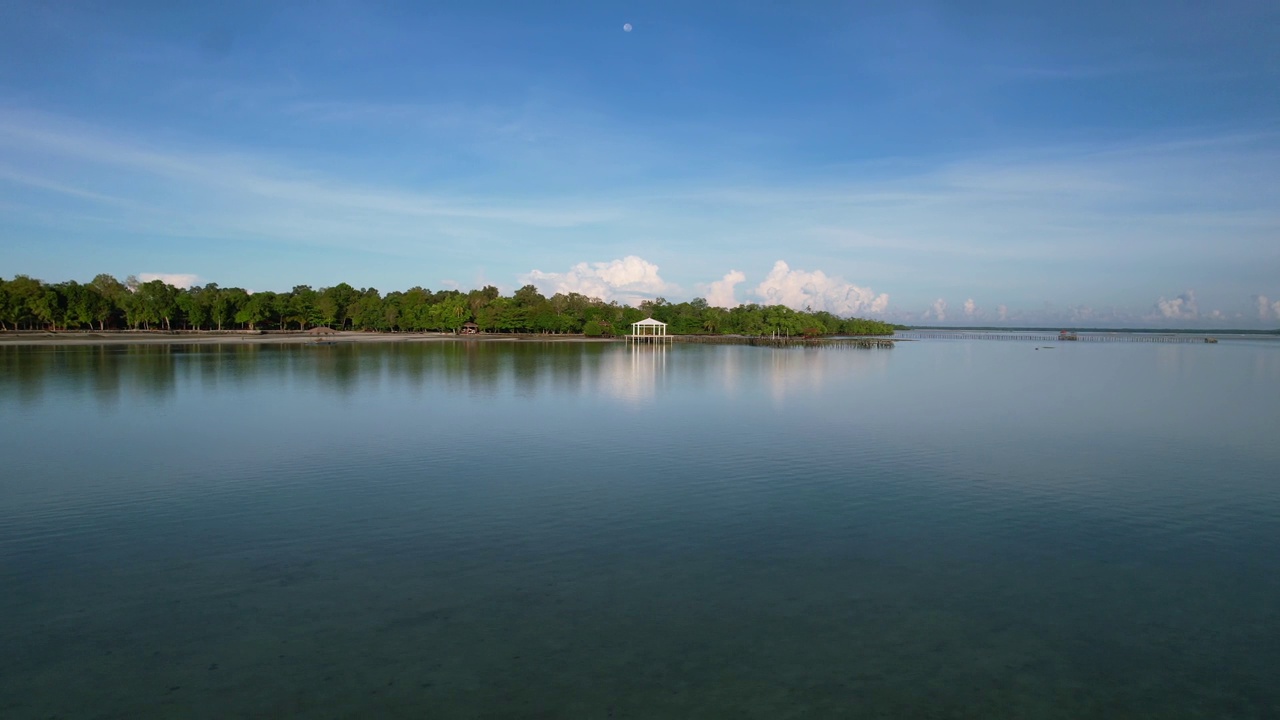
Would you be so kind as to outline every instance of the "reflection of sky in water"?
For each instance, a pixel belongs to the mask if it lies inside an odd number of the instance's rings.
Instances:
[[[618,715],[668,717],[811,715],[836,718],[879,698],[869,717],[970,715],[1087,717],[1119,705],[1118,716],[1248,716],[1239,709],[1275,707],[1280,658],[1266,631],[1276,625],[1277,567],[1280,345],[1179,346],[955,341],[904,343],[892,350],[814,350],[688,345],[630,348],[617,344],[483,342],[275,348],[0,349],[0,617],[6,622],[0,663],[0,714],[17,717],[252,717],[288,714],[421,717]]]
[[[412,343],[315,347],[178,347],[0,348],[0,399],[13,441],[33,444],[53,438],[112,456],[132,451],[140,435],[155,445],[171,444],[217,461],[224,447],[251,454],[258,437],[272,437],[291,451],[346,445],[362,427],[380,427],[388,438],[405,428],[429,428],[450,423],[488,435],[484,414],[496,408],[554,426],[581,423],[584,409],[594,409],[592,430],[605,430],[608,410],[622,408],[653,416],[654,442],[666,442],[672,433],[700,433],[708,427],[779,418],[821,434],[835,428],[880,436],[888,446],[995,449],[1013,443],[1059,442],[1059,447],[1083,447],[1134,437],[1213,445],[1216,452],[1274,442],[1277,385],[1280,381],[1280,343],[1241,341],[1207,345],[1053,343],[1054,349],[1037,349],[1038,343],[961,341],[903,343],[893,350],[764,348],[708,345],[640,346],[564,343]]]
[[[889,359],[886,351],[854,349],[788,349],[718,346],[693,346],[636,345],[623,348],[612,348],[602,356],[594,378],[595,386],[604,396],[629,404],[652,401],[669,382],[687,397],[697,387],[696,397],[718,396],[711,403],[742,397],[744,393],[754,394],[757,388],[767,388],[775,404],[823,392],[831,373],[860,374],[882,372]]]
[[[775,404],[781,404],[790,397],[802,397],[823,392],[830,388],[832,373],[857,374],[861,375],[882,372],[889,361],[890,350],[792,348],[788,349],[756,348],[764,353],[768,363],[768,385]]]
[[[596,380],[600,392],[625,403],[639,403],[653,398],[665,372],[667,356],[670,349],[667,344],[658,343],[648,344],[634,343],[622,348],[614,348],[602,358]]]

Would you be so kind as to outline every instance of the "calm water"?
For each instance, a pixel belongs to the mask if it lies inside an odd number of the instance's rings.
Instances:
[[[777,350],[743,347],[624,348],[616,345],[459,343],[308,347],[0,349],[0,718],[455,717],[681,718],[894,717],[971,718],[1278,717],[1280,701],[1280,343],[1242,340],[1210,345],[1095,344],[952,341],[905,343],[892,350]]]

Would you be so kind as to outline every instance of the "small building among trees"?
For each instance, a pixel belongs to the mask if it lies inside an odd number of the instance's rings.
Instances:
[[[631,324],[631,333],[627,337],[628,341],[647,342],[655,342],[670,341],[671,337],[667,332],[667,324],[649,317]]]
[[[460,334],[479,334],[479,326],[475,322],[468,321],[461,325]]]

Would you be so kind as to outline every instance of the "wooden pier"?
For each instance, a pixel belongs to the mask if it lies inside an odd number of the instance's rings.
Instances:
[[[670,335],[666,336],[674,342],[702,344],[731,345],[742,345],[785,348],[803,347],[810,348],[894,348],[894,340],[885,337],[813,338],[797,336],[766,336],[758,337],[734,335]]]
[[[1074,333],[1067,337],[1052,334],[1019,332],[1002,333],[997,332],[929,331],[905,331],[896,333],[893,337],[904,340],[942,339],[947,340],[994,340],[1048,342],[1129,342],[1152,343],[1191,343],[1195,344],[1216,343],[1216,338],[1198,335],[1142,333]]]

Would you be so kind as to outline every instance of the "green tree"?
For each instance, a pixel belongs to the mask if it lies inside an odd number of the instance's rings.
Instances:
[[[91,327],[97,316],[96,304],[106,302],[89,286],[80,284],[74,281],[69,281],[58,286],[66,301],[66,313],[64,321],[64,327]]]
[[[339,325],[345,327],[350,316],[348,312],[360,294],[356,289],[344,282],[331,287],[322,288],[315,299],[313,319],[319,324],[329,326]]]
[[[513,300],[516,305],[523,308],[534,308],[547,300],[538,290],[535,285],[529,284],[522,287],[513,294]]]
[[[172,330],[172,319],[177,313],[179,309],[177,301],[179,292],[177,288],[161,280],[155,279],[138,285],[134,291],[143,321],[148,326],[153,323],[158,325],[162,323],[166,330]]]
[[[816,336],[840,333],[867,335],[892,335],[896,326],[875,320],[839,317],[827,311],[798,311],[785,306],[746,304],[728,310],[712,307],[702,298],[674,304],[658,297],[634,308],[575,293],[559,293],[547,299],[531,284],[504,298],[494,285],[464,293],[454,290],[432,291],[419,287],[382,296],[376,288],[355,289],[345,282],[317,291],[301,284],[285,295],[266,291],[250,295],[242,288],[221,288],[215,283],[181,290],[160,280],[142,282],[131,276],[123,283],[104,273],[85,286],[70,280],[53,286],[21,274],[8,281],[0,279],[0,330],[45,327],[56,329],[117,326],[122,319],[131,328],[173,327],[176,321],[185,322],[187,328],[224,330],[234,323],[255,330],[276,324],[283,329],[296,322],[299,330],[318,323],[365,330],[457,331],[466,321],[475,320],[485,331],[614,334],[625,332],[631,323],[648,316],[666,323],[671,334],[736,333],[751,335]]]
[[[123,307],[125,298],[129,293],[128,288],[113,276],[104,273],[96,276],[89,284],[93,291],[105,300],[105,305],[95,304],[95,320],[99,323],[99,330],[105,330],[108,322],[115,326],[124,319]]]
[[[240,288],[219,288],[212,300],[211,309],[211,318],[217,330],[222,331],[225,326],[235,321],[237,315],[249,298],[248,292]]]
[[[277,297],[276,293],[265,291],[249,295],[240,307],[235,316],[235,321],[247,325],[249,330],[254,331],[260,323],[266,322],[276,315],[276,305]]]
[[[11,329],[10,324],[14,315],[11,309],[12,304],[11,295],[9,288],[9,283],[0,277],[0,331],[7,331]]]
[[[287,321],[292,322],[297,322],[300,330],[305,330],[312,320],[316,313],[315,306],[318,294],[309,285],[300,285],[294,287],[290,293],[287,303]]]
[[[404,293],[399,302],[398,319],[401,328],[411,331],[423,331],[432,327],[431,323],[430,310],[432,303],[432,292],[420,287],[414,287]]]
[[[209,326],[212,320],[212,306],[218,292],[217,284],[210,283],[202,288],[198,287],[189,288],[181,292],[175,300],[184,317],[188,328],[203,329]]]
[[[60,324],[65,324],[66,304],[66,299],[56,286],[41,286],[28,300],[29,311],[40,321],[53,330],[57,330]]]
[[[430,313],[432,318],[431,327],[441,330],[455,332],[459,331],[464,323],[471,321],[471,316],[467,297],[460,294],[456,294],[447,298],[433,306]]]
[[[702,329],[709,333],[714,334],[718,333],[722,327],[725,315],[724,310],[718,307],[708,307],[702,317]]]
[[[347,316],[351,321],[353,329],[368,330],[388,330],[392,328],[384,321],[383,312],[383,300],[376,288],[367,288],[360,291],[360,293],[347,308]]]
[[[42,294],[42,283],[38,280],[25,275],[17,275],[5,285],[5,296],[0,312],[4,313],[4,322],[17,330],[24,325],[31,327],[38,321],[32,307],[37,303],[42,301],[37,298]]]

